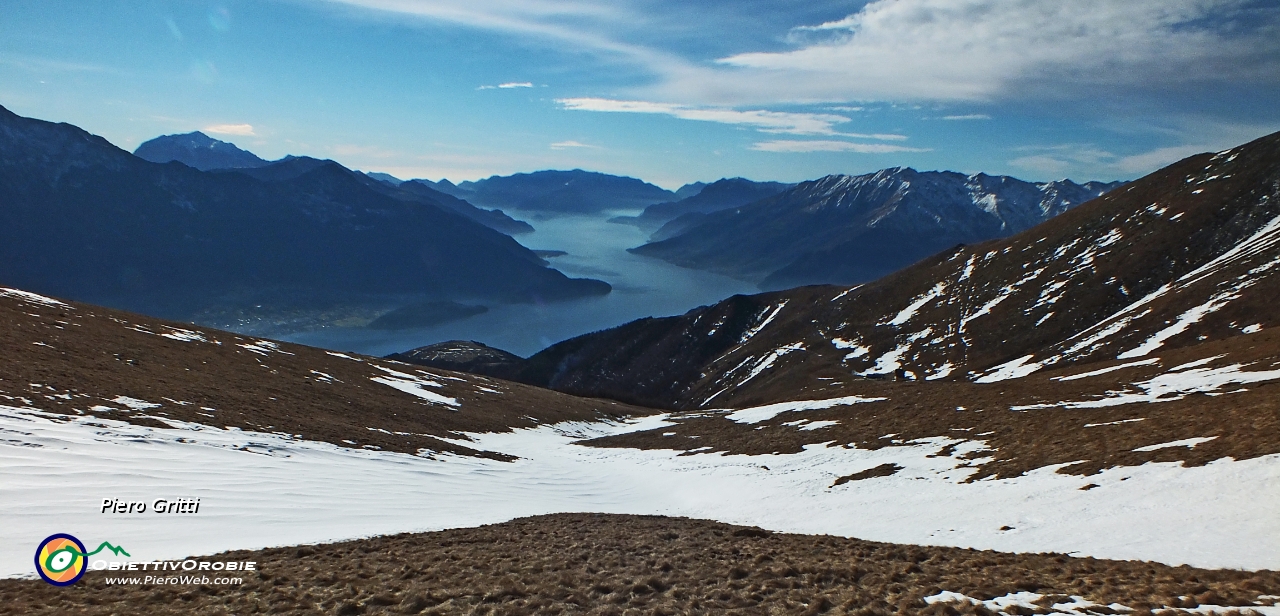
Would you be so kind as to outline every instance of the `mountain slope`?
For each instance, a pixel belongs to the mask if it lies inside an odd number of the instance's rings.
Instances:
[[[591,213],[614,209],[637,209],[655,203],[671,200],[675,194],[637,179],[580,170],[562,171],[549,170],[505,176],[496,176],[473,182],[462,182],[451,188],[442,182],[433,187],[483,207],[541,211],[551,213]]]
[[[330,166],[347,173],[354,182],[362,184],[370,190],[404,201],[418,202],[437,208],[454,212],[490,228],[508,235],[532,232],[534,228],[527,223],[512,218],[499,210],[484,210],[452,195],[438,190],[418,179],[392,184],[363,173],[352,171],[331,160],[307,157],[288,156],[281,160],[253,168],[216,170],[222,172],[235,172],[265,181],[290,180],[322,166]]]
[[[534,228],[526,222],[512,218],[499,209],[485,209],[479,208],[464,200],[436,189],[418,180],[411,180],[398,184],[399,193],[427,199],[493,229],[509,235],[513,235],[533,232]]]
[[[4,289],[0,302],[0,345],[0,455],[0,575],[30,572],[32,542],[57,527],[124,545],[140,563],[232,549],[322,542],[425,528],[455,528],[565,511],[655,514],[735,521],[775,531],[860,537],[872,540],[1157,561],[1219,567],[1275,569],[1280,546],[1274,507],[1279,502],[1280,419],[1274,405],[1278,376],[1219,397],[1192,396],[1095,408],[1014,408],[1025,396],[1100,393],[1153,373],[1194,381],[1228,372],[1232,364],[1187,366],[1189,356],[1252,352],[1226,360],[1280,360],[1274,352],[1278,332],[1253,333],[1256,350],[1220,347],[1230,339],[1162,354],[1163,365],[1130,366],[1102,374],[1092,367],[996,384],[869,381],[864,394],[748,408],[660,414],[485,378],[243,337]],[[118,495],[203,496],[201,516],[135,516],[144,526],[96,514],[103,487]]]
[[[254,338],[0,287],[0,346],[0,405],[33,406],[66,422],[101,420],[164,428],[194,424],[278,434],[345,447],[375,449],[421,455],[436,453],[507,458],[443,440],[455,437],[458,430],[505,430],[567,420],[597,420],[650,411],[606,401],[590,400],[472,375],[422,371],[403,363]]]
[[[765,289],[823,283],[851,284],[872,280],[951,246],[1012,235],[1103,193],[1116,185],[1091,183],[1082,186],[1066,181],[1037,185],[1012,178],[896,168],[862,176],[829,176],[799,185],[776,196],[743,207],[715,212],[676,236],[632,249],[636,253],[660,258],[682,266],[708,270],[760,283]]]
[[[789,399],[807,390],[833,391],[828,379],[845,384],[836,390],[853,392],[878,378],[996,381],[1045,369],[1116,358],[1131,359],[1209,341],[1233,339],[1280,324],[1270,305],[1280,285],[1280,133],[1225,152],[1192,157],[1063,214],[1016,237],[947,251],[875,282],[855,288],[811,287],[728,300],[678,317],[645,320],[559,343],[532,357],[519,378],[563,390],[667,406],[742,405]]]
[[[230,143],[211,138],[201,132],[197,131],[192,133],[160,136],[143,143],[134,151],[134,155],[151,162],[162,163],[177,161],[200,170],[235,168],[251,168],[264,166],[271,163]]]
[[[686,184],[677,189],[674,194],[677,199],[685,199],[696,195],[707,186],[707,184],[699,181]]]
[[[420,198],[400,199],[393,188],[329,162],[295,159],[256,169],[205,173],[177,163],[157,164],[141,160],[73,126],[26,119],[0,109],[0,240],[0,282],[41,292],[160,314],[183,316],[217,301],[282,302],[386,294],[510,301],[544,300],[607,293],[606,283],[567,278],[510,238]]]
[[[613,221],[636,225],[646,229],[658,229],[653,237],[654,241],[675,236],[702,221],[706,213],[737,207],[775,195],[786,189],[791,185],[774,182],[755,182],[741,178],[730,178],[719,180],[705,186],[694,195],[675,201],[660,203],[649,206],[636,218],[618,217]]]

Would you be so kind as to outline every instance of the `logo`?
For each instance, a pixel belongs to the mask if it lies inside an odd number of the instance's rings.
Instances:
[[[117,555],[131,556],[126,551],[105,541],[93,551],[86,553],[84,544],[74,536],[62,533],[49,536],[40,543],[35,554],[36,569],[42,579],[55,586],[67,586],[73,584],[83,576],[87,567],[87,558],[107,548]]]

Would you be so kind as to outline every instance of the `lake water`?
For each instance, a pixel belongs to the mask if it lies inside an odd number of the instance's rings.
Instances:
[[[548,259],[553,266],[571,277],[585,277],[603,280],[613,285],[613,292],[605,296],[555,303],[490,306],[489,312],[463,320],[423,329],[392,331],[334,327],[280,336],[284,340],[318,347],[380,356],[448,340],[473,340],[526,357],[556,342],[586,333],[613,327],[642,317],[679,315],[697,306],[714,303],[731,295],[760,292],[753,284],[714,274],[682,268],[654,259],[631,254],[625,250],[645,243],[648,233],[633,226],[606,222],[615,215],[637,215],[635,211],[616,211],[597,216],[562,216],[538,221],[535,213],[510,211],[510,216],[532,222],[536,231],[516,237],[524,246],[538,250],[562,250],[569,254]]]

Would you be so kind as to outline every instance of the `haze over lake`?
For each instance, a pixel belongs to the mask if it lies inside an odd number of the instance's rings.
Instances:
[[[659,260],[627,253],[626,249],[644,244],[649,234],[633,226],[606,222],[609,217],[638,215],[638,211],[612,211],[590,216],[563,216],[539,219],[540,212],[508,211],[512,217],[532,222],[536,231],[516,238],[532,250],[561,250],[569,254],[548,259],[553,266],[569,276],[601,279],[613,285],[613,292],[605,296],[570,301],[536,304],[491,305],[489,312],[462,320],[426,328],[394,331],[333,327],[279,336],[283,340],[332,349],[375,355],[384,355],[447,340],[475,340],[525,357],[564,339],[619,325],[641,317],[678,315],[698,306],[713,303],[735,294],[760,292],[753,284],[720,275],[678,267]]]

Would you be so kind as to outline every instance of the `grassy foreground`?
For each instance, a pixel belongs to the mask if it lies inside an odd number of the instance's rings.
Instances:
[[[323,545],[229,552],[216,558],[258,561],[259,571],[247,574],[241,586],[106,586],[104,573],[91,572],[73,587],[57,588],[36,580],[0,580],[0,614],[336,614],[617,614],[858,614],[1055,613],[1138,614],[1213,605],[1248,613],[1250,606],[1273,605],[1280,594],[1280,572],[1207,570],[1134,561],[1111,561],[1052,554],[1013,554],[953,548],[896,545],[826,536],[789,535],[701,520],[604,514],[556,514],[476,528],[388,536]],[[982,604],[966,599],[924,601],[945,590],[981,601],[1023,592],[1021,605]]]

